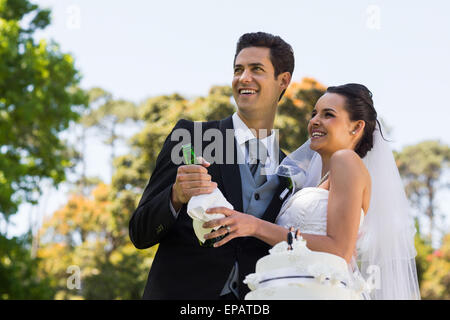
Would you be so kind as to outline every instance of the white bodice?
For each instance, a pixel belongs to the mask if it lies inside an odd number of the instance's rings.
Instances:
[[[286,228],[294,227],[296,229],[300,229],[301,233],[320,235],[327,235],[327,210],[329,191],[322,188],[314,187],[307,187],[298,191],[285,201],[276,220],[276,224],[280,225]],[[361,208],[360,228],[364,218],[364,212]]]

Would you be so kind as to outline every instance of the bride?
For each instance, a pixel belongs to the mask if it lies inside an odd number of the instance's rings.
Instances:
[[[310,250],[329,253],[345,259],[354,274],[367,278],[373,265],[379,269],[380,282],[370,295],[371,299],[420,299],[415,262],[414,227],[409,216],[409,208],[400,177],[391,151],[382,136],[381,127],[374,108],[371,93],[365,86],[358,84],[348,84],[329,88],[317,102],[312,112],[308,127],[310,140],[283,160],[278,169],[278,174],[288,176],[294,184],[293,194],[286,200],[274,224],[243,213],[221,207],[208,209],[206,213],[223,213],[226,217],[205,223],[204,227],[228,226],[205,236],[207,239],[229,234],[215,245],[220,246],[237,237],[253,236],[273,246],[284,240],[292,227],[299,231]],[[317,181],[312,187],[303,187]]]

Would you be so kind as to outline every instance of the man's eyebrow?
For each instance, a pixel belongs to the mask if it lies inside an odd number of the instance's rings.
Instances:
[[[260,63],[250,63],[249,66],[264,66],[264,64]]]
[[[260,66],[264,67],[264,64],[256,62],[257,63],[251,63],[247,65],[254,67],[256,66]],[[242,64],[235,64],[234,68],[240,67],[244,67],[243,66]]]

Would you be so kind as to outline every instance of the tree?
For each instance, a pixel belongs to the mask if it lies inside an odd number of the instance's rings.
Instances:
[[[67,128],[70,122],[78,118],[77,106],[83,106],[86,102],[84,92],[77,87],[81,77],[74,66],[73,58],[68,54],[62,53],[56,43],[43,40],[36,42],[33,37],[34,32],[49,25],[50,21],[50,11],[41,9],[27,0],[1,0],[0,5],[0,157],[0,212],[6,220],[17,211],[18,205],[24,201],[35,202],[36,196],[40,191],[39,182],[47,177],[56,185],[65,179],[65,169],[71,165],[67,149],[63,141],[59,139],[58,134]],[[30,22],[25,26],[25,20]]]
[[[30,253],[31,240],[32,236],[30,231],[21,237],[16,237],[9,239],[0,234],[0,300],[13,299],[52,299],[55,293],[53,289],[50,285],[50,279],[39,275],[38,268],[40,260],[31,258]]]
[[[116,156],[116,144],[121,136],[117,133],[118,125],[127,122],[128,120],[137,121],[137,111],[134,103],[124,100],[114,100],[111,93],[97,87],[89,90],[88,92],[90,108],[87,114],[83,116],[82,121],[83,127],[89,128],[93,127],[97,128],[100,133],[106,136],[105,142],[111,149],[110,161],[111,171],[111,176],[113,173],[113,162]],[[100,105],[96,107],[92,106],[97,103]],[[83,137],[85,133],[83,129]]]
[[[60,299],[141,299],[146,279],[147,269],[153,257],[155,250],[136,250],[128,239],[126,226],[128,221],[121,220],[112,207],[113,203],[110,186],[100,183],[88,198],[79,194],[74,194],[63,208],[57,211],[53,215],[44,225],[41,231],[43,235],[42,244],[38,252],[38,256],[41,260],[40,269],[42,276],[52,279],[51,287],[56,293],[55,298]],[[72,289],[67,287],[67,270],[68,266],[78,266],[81,272],[81,290]]]
[[[286,92],[279,105],[277,115],[275,119],[275,128],[279,129],[280,137],[280,148],[288,153],[292,152],[305,142],[306,142],[309,136],[307,129],[308,123],[311,117],[311,113],[317,101],[326,91],[326,87],[312,78],[303,78],[300,83],[296,82],[291,83]]]
[[[421,288],[421,294],[424,299],[441,299],[450,300],[450,234],[447,234],[443,239],[441,248],[428,255],[429,268],[425,271]]]
[[[429,236],[430,241],[434,226],[434,220],[437,208],[436,203],[436,196],[441,189],[448,188],[448,182],[442,180],[443,174],[450,164],[450,147],[438,141],[425,141],[418,144],[405,147],[401,152],[395,153],[396,162],[402,177],[405,183],[406,192],[411,202],[422,212],[428,217],[430,223]]]
[[[86,100],[83,91],[78,88],[80,76],[74,65],[73,58],[68,54],[62,53],[56,43],[43,40],[35,41],[33,37],[35,32],[48,26],[50,22],[50,11],[41,9],[27,0],[0,0],[0,193],[0,218],[4,219],[8,225],[9,217],[17,212],[18,206],[25,201],[34,203],[41,192],[41,181],[46,180],[56,185],[65,179],[65,169],[71,166],[71,151],[59,137],[59,133],[68,128],[70,122],[78,119],[78,110],[84,108]],[[30,256],[31,238],[31,231],[22,237],[6,238],[7,229],[0,236],[0,299],[28,299],[51,298],[54,293],[47,283],[47,278],[38,275],[38,266],[41,261]]]
[[[429,239],[423,237],[420,231],[420,226],[417,216],[415,220],[416,231],[414,239],[414,243],[416,250],[417,254],[415,258],[418,280],[420,288],[423,282],[424,274],[429,267],[430,263],[429,258],[433,251],[433,249],[429,240]]]

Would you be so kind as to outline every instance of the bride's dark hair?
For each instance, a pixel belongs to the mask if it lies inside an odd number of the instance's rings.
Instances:
[[[373,133],[378,122],[380,128],[380,132],[382,136],[381,127],[377,119],[377,113],[373,105],[372,94],[366,86],[354,83],[347,84],[338,86],[332,86],[327,88],[326,92],[339,94],[346,98],[345,108],[349,115],[351,121],[363,120],[365,124],[363,135],[355,148],[355,152],[362,158],[373,148]]]

